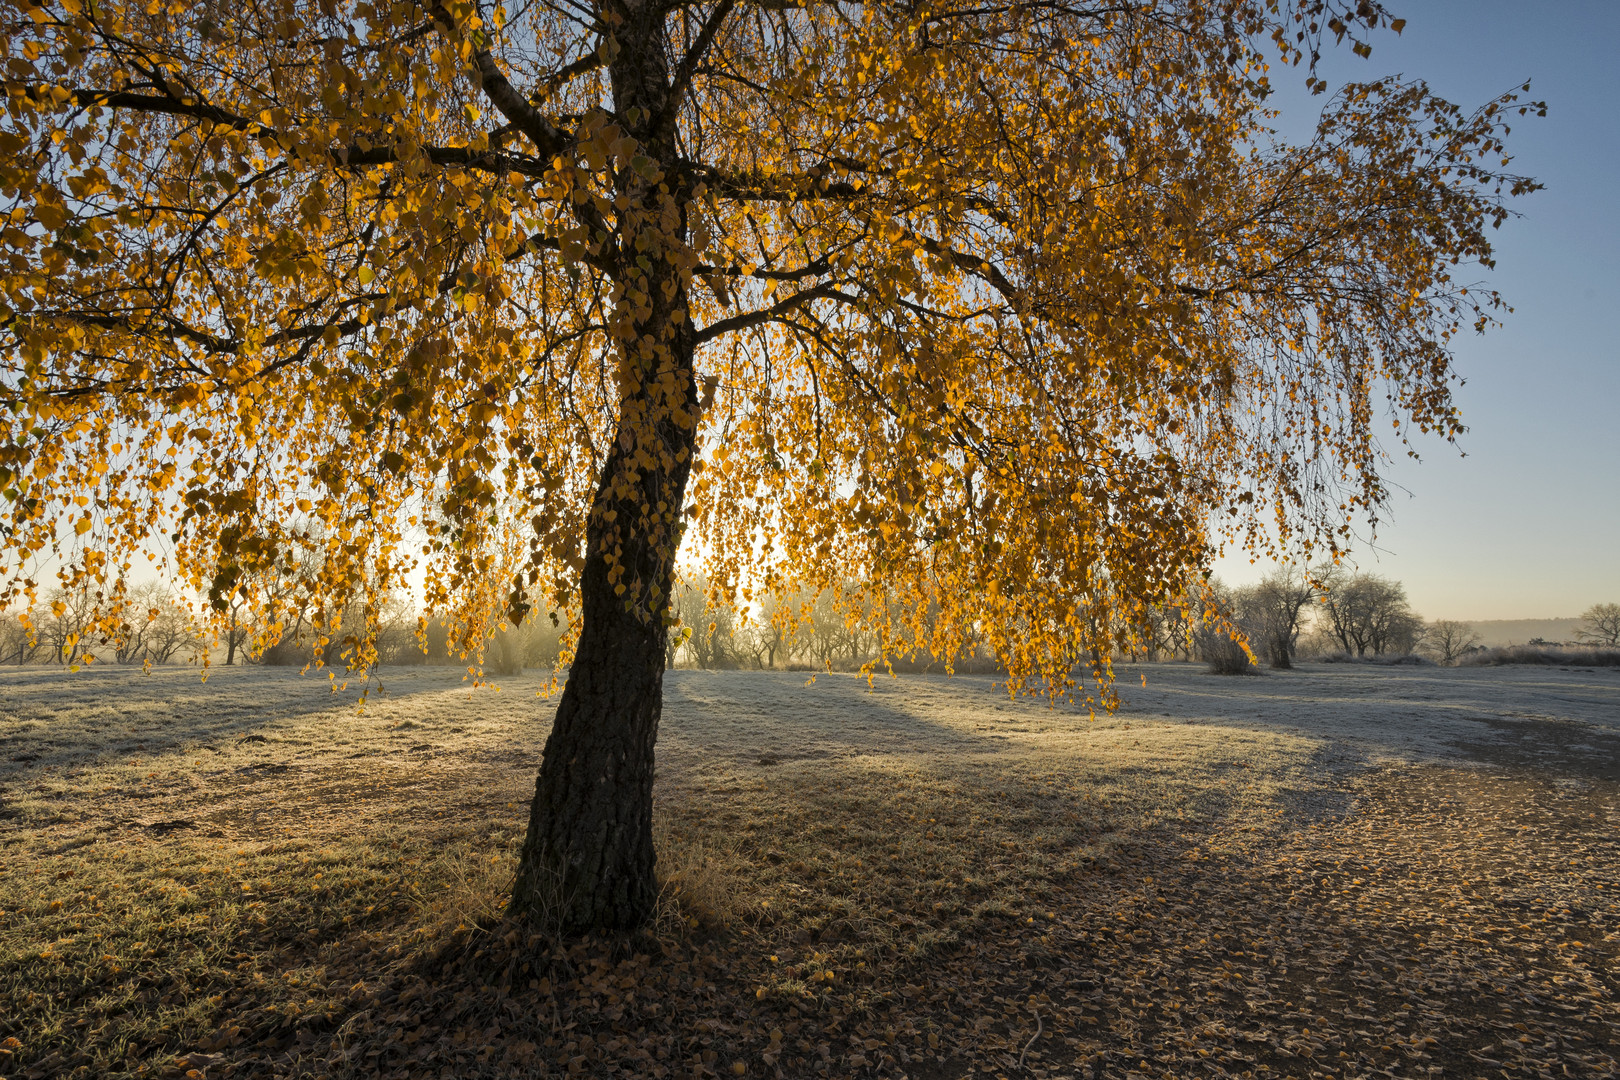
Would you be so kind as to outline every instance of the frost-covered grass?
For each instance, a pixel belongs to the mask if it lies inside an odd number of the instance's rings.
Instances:
[[[659,755],[656,816],[665,899],[654,934],[673,944],[698,934],[762,943],[754,998],[786,1008],[865,1008],[888,972],[909,970],[1008,927],[1028,929],[1027,954],[1040,962],[1042,933],[1076,903],[1075,883],[1116,868],[1144,843],[1256,843],[1331,822],[1348,809],[1346,777],[1367,767],[1490,759],[1598,774],[1614,767],[1620,730],[1620,678],[1612,671],[1316,667],[1234,681],[1187,664],[1121,669],[1122,712],[1095,718],[1073,707],[1010,698],[989,679],[828,675],[671,671]],[[321,676],[274,669],[132,671],[94,668],[80,673],[31,669],[0,671],[0,1039],[18,1038],[12,1059],[42,1072],[139,1073],[186,1053],[286,1073],[324,1071],[308,1053],[328,1062],[387,982],[498,922],[551,710],[538,674],[474,690],[447,668],[385,672],[364,706]]]

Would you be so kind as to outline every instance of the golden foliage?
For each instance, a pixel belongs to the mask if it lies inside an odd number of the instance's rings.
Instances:
[[[59,555],[63,585],[98,589],[115,629],[128,567],[145,552],[224,610],[245,598],[271,639],[288,616],[380,600],[420,570],[430,611],[458,613],[461,639],[476,648],[498,611],[571,610],[588,549],[607,561],[606,586],[644,619],[666,617],[673,552],[690,523],[702,537],[688,546],[724,594],[858,581],[849,609],[881,613],[884,648],[952,656],[969,637],[986,640],[1017,672],[1055,680],[1126,643],[1136,610],[1180,595],[1223,537],[1332,555],[1354,516],[1381,503],[1379,423],[1455,435],[1450,339],[1500,303],[1455,277],[1459,263],[1491,260],[1485,229],[1530,182],[1502,171],[1512,94],[1468,114],[1414,83],[1379,79],[1331,95],[1308,142],[1277,137],[1266,104],[1275,65],[1309,71],[1329,35],[1360,51],[1389,18],[1377,5],[1310,0],[1151,0],[1088,10],[1055,3],[608,2],[558,7],[340,0],[197,6],[162,0],[2,0],[6,111],[0,123],[0,425],[0,603],[35,591],[39,560]]]

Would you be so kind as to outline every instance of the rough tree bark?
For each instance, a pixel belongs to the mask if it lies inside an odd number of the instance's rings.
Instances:
[[[697,441],[698,394],[693,376],[695,338],[687,311],[687,287],[675,265],[661,257],[664,244],[687,236],[683,210],[672,231],[658,209],[660,186],[626,168],[618,186],[624,195],[648,209],[638,232],[627,229],[617,238],[615,280],[622,290],[645,289],[646,307],[620,337],[625,363],[637,369],[627,381],[614,443],[606,459],[587,528],[587,553],[581,581],[581,636],[545,749],[513,896],[512,913],[563,931],[633,928],[652,913],[657,893],[651,824],[654,748],[660,718],[668,629],[661,610],[671,596],[680,517]],[[663,10],[644,0],[617,7],[619,53],[610,66],[617,117],[664,173],[677,209],[686,202],[677,165]],[[685,393],[685,414],[659,402],[657,386],[666,372]],[[645,255],[653,268],[638,276],[636,257]]]
[[[582,626],[578,647],[545,749],[513,897],[513,913],[563,930],[632,928],[652,912],[657,895],[651,822],[654,750],[661,710],[667,628],[662,619],[641,619],[615,592],[601,548],[607,543],[623,549],[620,563],[667,596],[672,582],[674,538],[614,535],[599,508],[617,506],[622,519],[635,508],[608,495],[609,480],[621,454],[612,454],[588,535],[590,551],[581,584]],[[684,464],[669,474],[643,473],[643,497],[680,507],[690,466]]]

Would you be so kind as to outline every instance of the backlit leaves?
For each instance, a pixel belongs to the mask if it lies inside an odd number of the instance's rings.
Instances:
[[[131,563],[149,551],[220,610],[246,598],[273,636],[282,614],[371,602],[420,575],[430,609],[459,613],[462,642],[477,651],[492,619],[522,603],[566,611],[586,558],[606,559],[611,588],[649,620],[664,613],[669,583],[618,560],[632,536],[667,554],[684,541],[722,591],[857,582],[849,610],[882,611],[885,648],[949,656],[980,634],[1020,673],[1055,680],[1121,644],[1137,608],[1179,596],[1224,539],[1337,553],[1353,518],[1381,504],[1379,425],[1455,435],[1450,338],[1488,320],[1497,298],[1458,279],[1457,265],[1491,260],[1485,231],[1532,182],[1503,172],[1508,115],[1539,107],[1509,95],[1472,114],[1395,79],[1348,86],[1330,97],[1309,143],[1282,142],[1265,107],[1273,64],[1312,66],[1328,36],[1359,49],[1390,19],[1373,4],[1164,1],[1112,7],[716,3],[547,9],[289,0],[248,8],[9,0],[0,9],[7,100],[0,126],[0,486],[5,600],[34,592],[41,562],[56,556],[64,584],[102,589],[112,628]]]

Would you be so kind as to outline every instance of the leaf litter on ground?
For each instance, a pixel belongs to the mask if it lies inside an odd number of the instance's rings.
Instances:
[[[636,936],[559,942],[502,918],[547,709],[517,680],[471,694],[442,672],[402,676],[361,713],[277,672],[226,673],[215,693],[176,709],[165,685],[109,677],[85,698],[13,679],[0,730],[36,757],[0,772],[0,1076],[861,1076],[1614,1076],[1617,783],[1507,756],[1483,766],[1407,749],[1382,755],[1317,732],[1296,713],[1236,721],[1207,700],[1233,684],[1168,667],[1149,678],[1193,700],[1098,720],[1000,696],[984,681],[913,678],[890,685],[765,674],[672,672],[656,814],[664,894],[657,922]],[[1610,737],[1583,714],[1576,738]]]

